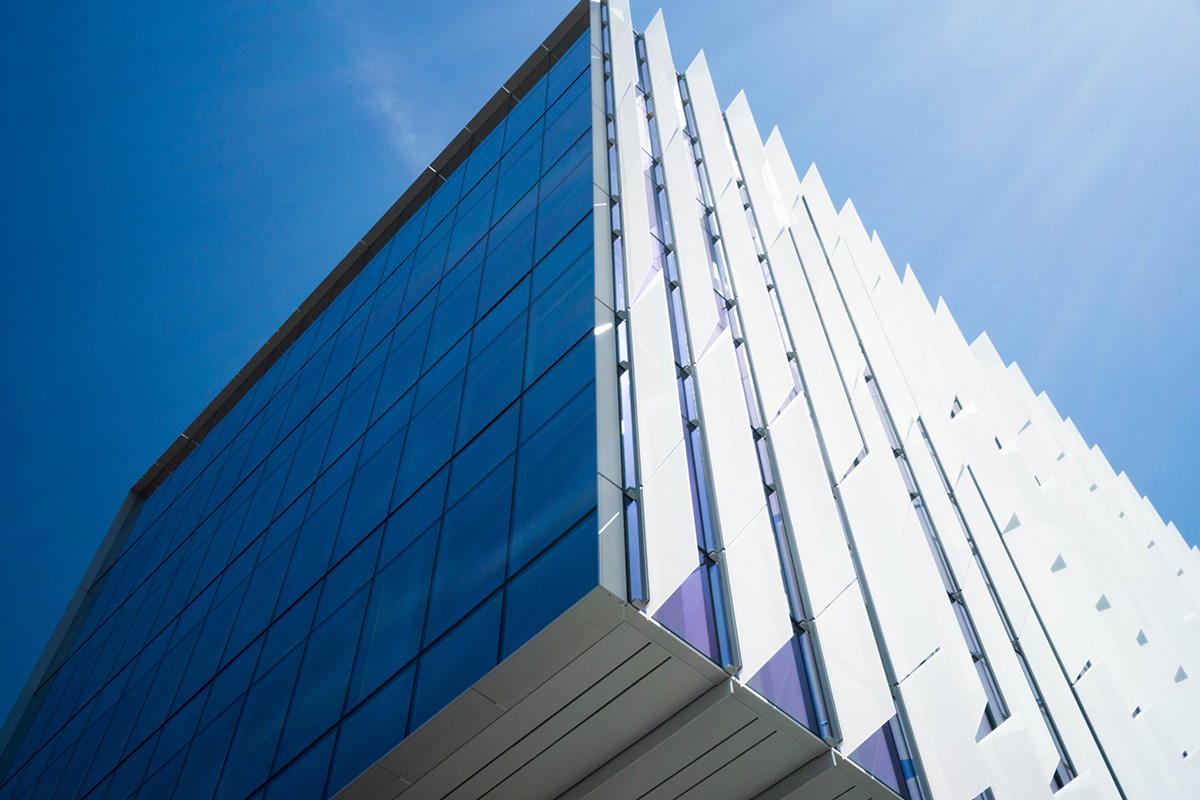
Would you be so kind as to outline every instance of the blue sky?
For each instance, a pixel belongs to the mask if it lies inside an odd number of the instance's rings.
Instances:
[[[104,7],[41,3],[10,7],[0,28],[0,144],[5,154],[0,221],[5,263],[0,319],[4,377],[0,471],[0,699],[5,712],[36,660],[128,489],[568,11],[570,2],[483,3],[382,5],[350,0],[301,4],[215,3],[199,10],[134,0]],[[1193,488],[1200,479],[1200,426],[1194,422],[1200,358],[1200,9],[1184,0],[953,1],[904,4],[850,2],[692,2],[663,7],[680,68],[702,47],[724,103],[744,88],[764,134],[778,124],[799,167],[815,160],[837,205],[851,196],[868,228],[877,229],[896,265],[912,264],[930,297],[944,296],[969,339],[986,329],[1004,359],[1018,361],[1035,390],[1043,390],[1192,543],[1200,542],[1200,515]],[[638,3],[633,18],[644,28],[656,6]]]

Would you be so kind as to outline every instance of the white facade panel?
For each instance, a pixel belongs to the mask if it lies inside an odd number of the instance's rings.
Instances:
[[[777,418],[771,429],[778,463],[779,479],[783,484],[788,501],[799,558],[803,568],[813,614],[819,614],[856,578],[828,477],[823,465],[807,409],[801,403],[794,403]]]
[[[732,543],[766,503],[752,438],[752,431],[730,334],[726,330],[700,359],[696,371],[697,385],[705,417],[704,425],[711,463],[712,479],[721,527],[726,544]]]
[[[742,663],[741,676],[749,679],[793,636],[786,597],[782,582],[776,546],[766,508],[726,547],[726,558]]]
[[[940,650],[899,684],[909,710],[913,728],[934,797],[950,797],[973,798],[987,788],[991,779],[974,737],[986,702],[981,689],[973,691],[960,659],[945,650]]]
[[[724,568],[721,586],[735,625],[742,677],[757,675],[794,634],[784,563],[796,557],[800,613],[814,617],[820,646],[815,663],[843,737],[838,749],[847,756],[894,717],[913,750],[918,781],[931,800],[975,798],[989,786],[996,798],[1119,798],[1113,770],[1127,798],[1186,796],[1200,758],[1181,755],[1200,748],[1200,556],[1075,429],[983,335],[968,344],[943,300],[927,297],[910,267],[900,272],[850,201],[836,209],[815,166],[799,175],[777,129],[764,142],[744,94],[722,112],[702,55],[686,70],[686,106],[660,13],[643,36],[662,180],[667,199],[712,501],[722,537],[713,556]],[[633,358],[652,611],[699,565],[667,303],[668,288],[635,229],[648,223],[644,191],[623,201]],[[614,61],[621,182],[640,186],[651,148],[635,116],[637,69],[622,7],[613,26]],[[714,291],[707,215],[715,214],[734,303],[727,311]],[[760,460],[770,469],[791,539],[781,554],[760,476]],[[766,447],[756,448],[751,419],[761,403]],[[1002,717],[996,729],[981,727],[985,709]],[[738,354],[747,354],[752,378],[744,383]],[[1004,707],[987,699],[993,679]],[[707,181],[712,210],[704,207],[702,181]],[[970,612],[957,619],[957,601]]]
[[[704,157],[704,166],[711,185],[725,253],[731,278],[745,329],[744,334],[750,348],[761,401],[769,417],[776,414],[793,387],[784,344],[776,323],[738,186],[738,173],[706,63],[700,55],[686,71],[688,86]]]
[[[691,511],[691,490],[687,468],[687,454],[685,445],[681,440],[657,471],[645,479],[641,492],[645,525],[645,543],[650,601],[646,611],[652,614],[666,601],[700,563],[696,532]]]
[[[853,751],[884,724],[896,712],[894,707],[864,604],[856,583],[837,597],[816,619],[829,672],[829,680],[843,735],[842,752],[847,754]]]
[[[634,398],[636,409],[640,469],[643,476],[654,472],[683,436],[683,422],[680,414],[670,327],[662,272],[651,275],[649,289],[629,309],[629,328],[633,353]]]

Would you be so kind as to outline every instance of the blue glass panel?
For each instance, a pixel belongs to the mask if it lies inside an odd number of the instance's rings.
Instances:
[[[224,711],[247,690],[250,684],[265,637],[259,637],[252,645],[244,650],[233,659],[228,666],[217,675],[211,684],[205,708],[198,725],[202,728]]]
[[[459,503],[446,511],[443,520],[423,641],[427,643],[439,636],[504,581],[513,480],[513,460],[508,460],[463,497]]]
[[[415,664],[401,672],[345,718],[338,734],[337,749],[329,776],[329,786],[331,793],[339,790],[368,768],[403,739],[405,734],[415,671]]]
[[[379,560],[379,564],[387,564],[393,557],[416,539],[420,534],[439,521],[442,513],[446,487],[447,470],[443,469],[425,484],[399,507],[387,521],[383,545]]]
[[[532,296],[537,297],[582,257],[590,258],[593,245],[594,233],[590,220],[585,217],[534,267],[533,275]]]
[[[572,401],[540,430],[524,442],[518,450],[512,538],[509,569],[511,575],[596,505],[596,467],[595,400],[588,392]]]
[[[523,313],[503,331],[469,364],[462,399],[462,413],[458,441],[460,445],[470,440],[499,413],[516,399],[520,392],[526,328],[526,319]]]
[[[385,443],[404,430],[409,418],[415,392],[409,391],[386,407],[381,401],[377,401],[375,414],[376,419],[366,434],[361,455],[364,459],[369,458]]]
[[[327,616],[337,610],[364,584],[373,577],[383,531],[382,525],[331,569],[324,578],[322,590],[315,619],[316,624],[320,624]]]
[[[238,712],[242,709],[239,703],[231,707],[207,727],[201,730],[193,741],[179,779],[179,787],[175,791],[174,800],[198,800],[211,797],[229,748],[229,741],[233,739],[234,726],[238,721]]]
[[[542,126],[540,121],[516,143],[501,159],[499,166],[499,174],[495,194],[494,216],[498,218],[515,204],[538,180],[541,162]]]
[[[532,89],[523,96],[518,104],[508,113],[504,148],[506,151],[513,147],[522,135],[535,123],[545,110],[547,98],[547,78],[543,77]]]
[[[473,329],[470,359],[474,359],[519,316],[527,312],[530,295],[530,282],[527,278],[522,280],[496,304],[487,311],[481,303],[479,307],[481,317]]]
[[[457,455],[452,463],[449,485],[446,502],[451,505],[515,450],[517,442],[517,428],[518,416],[517,409],[515,405],[486,428]]]
[[[453,447],[462,381],[460,376],[437,395],[422,409],[414,414],[410,424],[392,502],[405,499],[423,483],[442,465],[449,460]]]
[[[419,248],[412,267],[401,312],[402,316],[414,308],[423,300],[441,277],[449,242],[449,232],[450,222],[442,223],[434,232]]]
[[[413,214],[393,237],[392,242],[384,272],[385,276],[413,252],[420,238],[429,207],[428,204],[424,204],[413,213]]]
[[[477,146],[461,169],[464,173],[464,185],[468,190],[472,187],[487,173],[495,166],[500,157],[501,153],[507,117]]]
[[[591,53],[589,36],[581,36],[559,59],[551,69],[546,79],[548,87],[548,96],[551,103],[574,81],[579,74],[588,68]]]
[[[527,436],[539,428],[569,400],[581,391],[584,386],[590,385],[595,374],[595,344],[590,336],[579,342],[534,384],[526,392],[522,400],[521,427],[523,435]]]
[[[160,731],[154,754],[148,766],[148,771],[154,772],[187,745],[195,732],[206,697],[206,693],[201,693],[186,704],[166,722]]]
[[[406,273],[397,273],[395,281],[390,281],[380,288],[380,292],[375,298],[364,329],[362,346],[368,349],[385,340],[397,323],[404,296],[408,277]]]
[[[473,322],[481,275],[479,264],[472,265],[464,263],[455,269],[471,270],[451,289],[446,288],[449,275],[442,285],[442,289],[434,315],[426,357],[426,362],[431,363],[439,358],[467,332]]]
[[[266,800],[320,800],[325,796],[324,785],[334,745],[334,735],[332,731],[269,782],[264,796]]]
[[[330,452],[339,454],[345,451],[353,441],[359,437],[366,429],[379,383],[379,375],[375,374],[364,381],[354,390],[349,392],[342,400],[330,438],[329,447]]]
[[[576,261],[551,287],[533,302],[530,317],[529,339],[527,348],[525,381],[527,385],[537,378],[577,341],[592,330],[595,318],[594,283],[594,269],[591,259],[586,256]]]
[[[347,703],[352,706],[373,691],[400,668],[416,656],[419,649],[437,542],[437,530],[429,530],[378,572],[372,585],[349,691]]]
[[[590,131],[591,121],[591,93],[590,78],[587,74],[578,77],[565,94],[547,111],[543,150],[543,170],[547,169],[557,161],[573,143]]]
[[[426,203],[428,209],[427,224],[432,224],[444,219],[454,207],[458,200],[462,189],[463,175],[461,171],[457,170],[451,174]]]
[[[133,734],[135,740],[140,741],[163,722],[168,712],[182,676],[183,668],[190,657],[199,632],[198,626],[164,656],[157,671]]]
[[[504,630],[502,658],[508,656],[594,588],[598,582],[598,554],[597,521],[594,514],[589,516],[511,580],[505,589]]]
[[[184,753],[180,752],[164,766],[144,781],[139,792],[139,797],[149,798],[172,797],[184,760]]]
[[[488,240],[488,254],[485,262],[478,306],[481,310],[489,309],[514,286],[532,267],[535,224],[536,191],[531,191],[497,222]]]
[[[535,260],[539,259],[553,247],[580,219],[592,213],[592,161],[590,149],[590,136],[581,138],[549,171],[540,184],[539,195],[537,244],[535,250]]]
[[[467,341],[461,341],[439,360],[433,358],[431,351],[426,354],[426,371],[417,386],[414,401],[414,409],[420,411],[439,393],[455,380],[466,366],[469,348]]]
[[[279,601],[281,608],[285,608],[314,584],[327,569],[330,555],[334,543],[332,534],[337,528],[349,489],[348,485],[343,487],[321,506],[316,509],[303,524],[296,548],[283,585]]]
[[[146,765],[150,758],[156,743],[156,737],[152,739],[133,751],[115,770],[109,789],[109,796],[122,800],[129,797],[136,791],[146,771]]]
[[[397,399],[415,384],[418,378],[428,336],[431,316],[427,314],[414,320],[409,331],[401,337],[399,328],[386,364],[378,391],[378,402],[385,403]]]
[[[283,720],[299,669],[303,647],[297,647],[250,689],[247,695],[236,732],[233,736],[225,769],[221,777],[215,797],[221,800],[242,800],[267,779]]]
[[[492,217],[494,194],[498,170],[492,169],[464,200],[457,213],[447,260],[449,264],[456,264],[487,233]]]
[[[501,598],[498,592],[482,606],[459,624],[423,654],[418,665],[409,731],[413,731],[496,665],[501,611]]]
[[[114,709],[111,721],[96,756],[96,762],[105,770],[114,766],[126,748],[132,728],[150,685],[151,676],[146,675],[129,685]],[[95,775],[104,775],[103,771]]]
[[[296,497],[315,481],[318,475],[334,420],[330,418],[323,423],[311,429],[306,425],[305,434],[293,462],[280,500],[285,503]]]
[[[229,636],[226,651],[230,657],[239,652],[264,630],[270,622],[292,553],[293,540],[280,546],[256,568],[241,602],[237,620]],[[193,664],[200,660],[207,662],[210,658],[200,653],[198,644],[197,658],[193,659]],[[210,668],[203,671],[202,676],[206,679],[212,675],[215,669]],[[202,636],[201,645],[206,640]]]
[[[354,651],[366,610],[368,593],[363,590],[346,603],[325,622],[315,628],[308,641],[295,690],[290,703],[275,759],[276,768],[288,762],[339,719],[343,706],[354,660]]]
[[[189,659],[183,679],[183,693],[188,696],[213,676],[219,666],[232,626],[241,606],[242,594],[233,593],[213,607],[213,612],[204,623],[194,656]]]
[[[345,513],[341,522],[332,556],[332,561],[337,561],[383,521],[389,511],[392,491],[394,487],[402,441],[394,440],[371,459],[360,466],[354,477]]]
[[[255,674],[261,676],[287,654],[306,637],[311,628],[321,588],[319,585],[306,593],[302,598],[283,613],[268,630]]]

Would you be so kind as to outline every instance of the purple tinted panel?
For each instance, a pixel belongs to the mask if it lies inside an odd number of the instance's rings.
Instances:
[[[719,659],[715,622],[706,568],[702,565],[689,575],[681,585],[653,616],[656,620],[715,662]]]
[[[889,720],[850,754],[850,759],[895,791],[906,800],[910,797],[891,729],[891,724]]]
[[[809,688],[808,679],[798,641],[793,637],[781,647],[763,667],[748,681],[747,685],[810,730],[817,732],[818,728]]]

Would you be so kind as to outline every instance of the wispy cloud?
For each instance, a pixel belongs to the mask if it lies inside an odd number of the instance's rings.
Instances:
[[[427,129],[423,127],[413,99],[405,92],[401,66],[394,57],[388,57],[382,45],[367,48],[352,67],[352,84],[362,107],[386,127],[389,142],[409,167],[416,169],[425,166],[437,147]]]
[[[388,34],[389,27],[373,17],[379,11],[369,9],[354,0],[334,3],[330,10],[331,21],[343,30],[347,54],[346,78],[359,105],[384,127],[388,141],[405,166],[413,170],[420,170],[435,156],[445,135],[422,111],[418,88],[421,82],[413,78],[411,65],[406,61],[405,54],[411,50]]]

